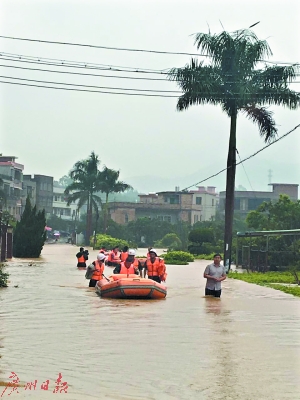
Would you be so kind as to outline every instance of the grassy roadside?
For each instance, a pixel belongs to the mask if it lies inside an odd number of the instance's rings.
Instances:
[[[246,282],[264,286],[270,287],[274,289],[279,290],[292,295],[300,297],[300,286],[288,286],[295,283],[295,277],[289,272],[269,272],[263,273],[255,272],[249,273],[229,272],[228,276],[229,278],[241,280]]]

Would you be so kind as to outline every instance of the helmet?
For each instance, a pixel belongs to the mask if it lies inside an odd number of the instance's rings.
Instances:
[[[128,254],[128,256],[135,256],[135,251],[133,249],[129,249]]]
[[[97,256],[97,258],[99,261],[103,261],[106,257],[103,253],[99,253]]]
[[[149,251],[149,253],[155,253],[156,257],[157,255],[157,251],[153,248],[152,247]]]

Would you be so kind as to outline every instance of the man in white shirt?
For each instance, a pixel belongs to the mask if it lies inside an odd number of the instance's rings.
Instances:
[[[208,295],[216,297],[220,297],[221,295],[221,281],[225,280],[226,278],[226,274],[225,267],[221,265],[220,264],[220,263],[222,259],[221,255],[217,253],[216,255],[215,253],[214,258],[213,257],[214,262],[206,267],[203,275],[207,280],[205,290],[205,295]]]

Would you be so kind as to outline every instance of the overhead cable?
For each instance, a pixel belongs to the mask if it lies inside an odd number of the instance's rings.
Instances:
[[[179,96],[173,95],[160,95],[156,94],[136,93],[127,93],[106,91],[96,90],[81,89],[52,86],[39,85],[29,84],[17,82],[12,82],[4,81],[0,80],[0,83],[15,85],[25,86],[32,87],[44,88],[60,90],[73,91],[81,92],[100,93],[110,94],[138,96],[153,97],[161,97],[176,98]]]
[[[54,73],[65,74],[84,76],[98,77],[111,78],[125,79],[136,80],[157,81],[163,81],[171,83],[175,82],[165,78],[160,78],[142,77],[126,76],[114,75],[96,74],[92,74],[80,72],[66,71],[53,70],[49,69],[35,68],[23,67],[11,65],[4,64],[0,64],[0,67],[3,67],[23,70],[32,71],[37,71]],[[237,82],[225,82],[228,84],[239,83]],[[300,83],[300,81],[294,81],[291,83]]]
[[[294,127],[294,128],[283,135],[277,139],[275,139],[270,143],[257,151],[248,157],[244,159],[239,162],[234,164],[236,166],[251,158],[255,156],[262,151],[281,140],[300,127],[300,124],[299,124]],[[230,166],[226,168],[225,168],[214,174],[200,181],[189,186],[182,190],[183,191],[185,191],[191,188],[212,178],[213,177],[217,176],[228,169],[233,168]]]
[[[24,78],[15,77],[3,75],[0,75],[0,78],[24,81],[38,83],[43,83],[53,85],[59,85],[77,87],[89,88],[102,89],[117,90],[139,92],[143,92],[166,93],[177,93],[177,95],[172,97],[177,97],[177,98],[183,94],[181,91],[171,90],[147,89],[126,88],[120,87],[101,86],[72,83],[61,82],[40,80]],[[213,100],[218,100],[222,101],[225,99],[218,92],[214,93],[210,92],[209,95],[213,96]],[[231,93],[229,99],[239,99],[239,97],[234,97],[231,95],[237,95],[240,93]],[[53,88],[52,86],[26,85],[31,86]],[[9,83],[11,82],[5,81],[0,81],[3,83]],[[197,95],[201,95],[201,93],[194,92]],[[251,93],[251,95],[259,94],[261,93]],[[268,92],[264,92],[265,95],[268,95]],[[100,92],[98,93],[108,93],[106,92]],[[75,88],[73,88],[73,90],[78,90]],[[16,84],[18,82],[13,82]],[[272,92],[269,93],[272,94]]]
[[[173,93],[183,93],[179,91],[170,90],[166,90],[142,89],[129,88],[111,87],[104,86],[88,85],[73,83],[58,82],[50,81],[39,80],[23,78],[7,76],[4,76],[0,75],[0,78],[18,80],[32,82],[39,83],[43,83],[55,85],[59,85],[74,86],[90,88],[105,89],[116,90],[133,91],[144,92],[142,91],[149,92],[154,92]]]
[[[54,41],[37,39],[24,38],[8,36],[0,35],[0,38],[13,40],[33,42],[49,44],[53,44],[73,46],[82,47],[95,48],[107,50],[125,51],[130,52],[141,52],[158,54],[173,55],[185,55],[201,57],[210,57],[210,55],[206,54],[195,53],[181,52],[163,51],[157,50],[139,49],[127,48],[115,47],[95,45],[78,43]],[[279,64],[284,64],[288,65],[299,64],[297,63],[289,63],[277,61],[259,60],[257,61],[263,62]]]

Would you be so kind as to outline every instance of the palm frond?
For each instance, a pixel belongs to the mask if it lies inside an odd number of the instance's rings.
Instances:
[[[251,80],[254,85],[262,87],[262,86],[273,87],[285,87],[295,79],[296,75],[299,70],[299,65],[292,65],[290,66],[268,66],[263,70],[255,70]]]
[[[271,105],[278,105],[285,106],[293,110],[297,109],[300,105],[300,93],[291,90],[287,88],[274,88],[266,87],[262,89],[255,89],[255,92],[251,96],[253,102],[260,105],[264,104]]]
[[[254,122],[258,124],[260,135],[264,138],[265,142],[268,142],[276,137],[277,133],[277,130],[275,122],[272,116],[273,112],[269,111],[264,107],[260,107],[253,105],[246,107],[242,110],[246,115],[250,119]]]

